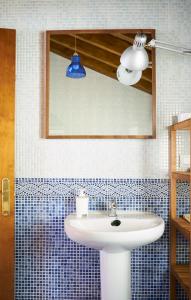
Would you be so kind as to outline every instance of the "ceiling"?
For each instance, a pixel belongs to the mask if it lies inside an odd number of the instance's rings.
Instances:
[[[73,54],[75,50],[75,38],[76,36],[77,53],[80,55],[82,64],[87,67],[111,78],[117,80],[116,74],[117,68],[120,63],[120,57],[125,49],[133,44],[135,34],[129,33],[122,33],[116,32],[111,34],[105,33],[89,33],[67,34],[51,34],[50,41],[50,51],[65,58],[70,59]],[[143,91],[147,93],[152,94],[152,68],[147,68],[143,73],[141,80],[132,87]],[[151,55],[151,50],[147,49],[149,57],[149,61],[152,62]],[[152,39],[147,33],[148,40]]]

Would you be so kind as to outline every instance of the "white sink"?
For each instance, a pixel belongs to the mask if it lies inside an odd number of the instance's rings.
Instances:
[[[88,217],[77,218],[76,214],[72,214],[67,217],[65,221],[65,231],[69,238],[78,243],[95,249],[100,250],[101,278],[101,290],[102,300],[131,300],[131,267],[130,269],[131,260],[130,251],[138,247],[154,242],[162,236],[165,226],[162,218],[152,213],[133,211],[121,211],[117,210],[117,222],[115,217],[109,217],[107,211],[103,211],[89,212]],[[116,221],[114,223],[121,223],[117,226],[112,226],[112,221]]]
[[[91,212],[87,217],[77,218],[75,214],[71,215],[66,218],[65,225],[65,230],[69,238],[85,246],[100,250],[114,251],[118,252],[124,250],[130,250],[153,242],[160,238],[164,231],[164,222],[162,218],[156,215],[151,213],[139,212],[135,211],[131,212],[118,211],[118,218],[122,223],[118,226],[111,226],[111,222],[117,218],[112,217],[108,217],[107,212],[103,211],[99,211],[95,212]]]

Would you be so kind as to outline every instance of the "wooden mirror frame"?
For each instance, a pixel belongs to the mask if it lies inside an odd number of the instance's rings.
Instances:
[[[49,132],[49,82],[50,62],[49,58],[50,48],[50,37],[52,34],[57,35],[68,34],[91,33],[109,33],[107,34],[114,33],[132,33],[136,35],[137,32],[143,32],[150,35],[155,40],[155,29],[103,29],[89,30],[83,29],[81,30],[49,30],[45,32],[45,49],[44,80],[45,78],[44,87],[44,94],[42,106],[42,137],[48,139],[155,139],[156,137],[156,67],[155,50],[153,47],[151,51],[152,63],[152,135],[50,135]]]

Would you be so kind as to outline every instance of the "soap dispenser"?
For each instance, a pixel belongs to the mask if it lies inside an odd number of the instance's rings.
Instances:
[[[88,214],[88,207],[89,197],[86,195],[85,190],[86,189],[80,189],[79,194],[78,198],[77,196],[76,199],[76,213],[77,217],[87,216]]]

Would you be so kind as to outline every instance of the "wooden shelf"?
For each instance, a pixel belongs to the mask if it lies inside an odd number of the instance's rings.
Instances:
[[[174,124],[168,127],[172,130],[190,130],[191,128],[191,119],[187,119],[187,120],[180,122]]]
[[[186,181],[190,181],[191,177],[191,172],[175,171],[177,172],[172,172],[172,176],[176,178],[178,180]]]
[[[169,167],[171,183],[170,188],[171,191],[170,196],[170,259],[170,268],[171,272],[170,281],[170,300],[178,300],[176,292],[176,282],[178,281],[188,294],[189,300],[191,300],[191,286],[190,282],[191,278],[191,259],[188,265],[177,264],[177,252],[176,254],[177,246],[177,239],[176,235],[178,230],[185,238],[191,242],[191,224],[181,217],[177,217],[177,180],[181,181],[185,181],[190,183],[190,190],[191,188],[191,161],[190,164],[190,172],[176,171],[177,161],[176,162],[177,154],[177,130],[189,130],[190,139],[191,141],[191,119],[189,119],[184,121],[177,123],[169,127],[170,149],[170,162]],[[191,213],[191,189],[190,191],[190,215]],[[190,149],[190,157],[191,155],[191,147]]]
[[[191,227],[190,223],[189,223],[181,217],[173,219],[171,219],[171,224],[176,227],[177,230],[181,232],[184,236],[185,238],[189,240],[190,238],[190,232]]]
[[[174,265],[171,267],[171,271],[174,276],[180,284],[189,295],[190,290],[190,286],[189,265],[182,265],[176,264],[178,265]]]

